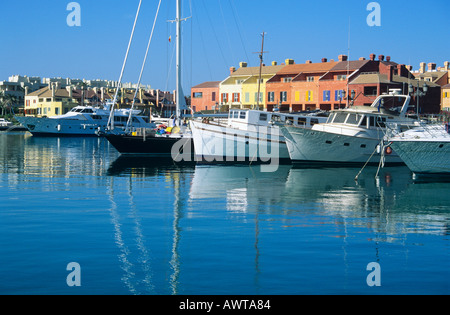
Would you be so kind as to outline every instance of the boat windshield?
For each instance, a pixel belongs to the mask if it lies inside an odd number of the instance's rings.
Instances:
[[[333,121],[333,123],[344,123],[346,119],[348,114],[346,113],[339,113],[339,112],[335,114]]]

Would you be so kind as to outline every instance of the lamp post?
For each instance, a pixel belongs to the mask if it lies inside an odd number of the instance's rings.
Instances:
[[[425,81],[423,87],[423,92],[420,91],[420,83],[418,80],[418,84],[416,92],[414,93],[414,88],[412,84],[409,85],[409,93],[413,93],[413,95],[417,96],[417,104],[416,111],[418,120],[419,118],[419,110],[420,98],[421,96],[425,96],[428,90],[428,87]]]

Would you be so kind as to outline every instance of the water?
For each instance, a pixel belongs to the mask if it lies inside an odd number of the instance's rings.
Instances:
[[[386,168],[381,170],[379,180],[375,180],[376,168],[366,168],[356,183],[355,178],[359,168],[325,168],[305,169],[284,165],[274,173],[262,173],[258,166],[215,166],[175,165],[146,158],[123,158],[102,138],[36,138],[23,133],[9,135],[0,134],[0,294],[76,294],[231,295],[364,294],[450,294],[449,252],[450,182],[440,179],[415,181],[407,167]],[[66,269],[70,262],[77,262],[81,268],[81,287],[69,287],[66,280],[71,271]],[[379,264],[381,286],[369,286],[367,265],[373,261]]]

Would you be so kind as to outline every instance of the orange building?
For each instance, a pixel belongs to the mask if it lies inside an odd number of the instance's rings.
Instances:
[[[219,110],[218,105],[220,101],[219,96],[219,91],[220,81],[213,81],[209,82],[205,82],[196,86],[192,87],[191,92],[191,106],[194,112],[209,110]]]

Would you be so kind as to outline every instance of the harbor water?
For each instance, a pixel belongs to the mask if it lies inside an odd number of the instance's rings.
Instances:
[[[103,138],[38,138],[26,133],[0,134],[0,294],[45,294],[208,295],[398,294],[450,294],[450,242],[449,233],[450,211],[450,181],[444,178],[414,178],[407,167],[382,168],[376,179],[377,167],[367,167],[355,182],[360,168],[300,168],[289,165],[280,165],[276,172],[262,172],[260,166],[180,165],[148,157],[123,157]],[[76,263],[78,284],[70,285],[71,263]]]

